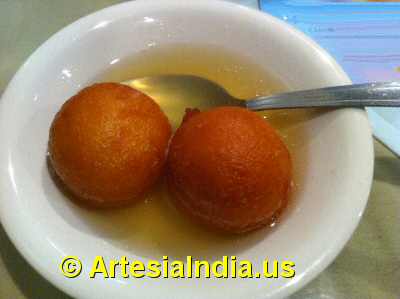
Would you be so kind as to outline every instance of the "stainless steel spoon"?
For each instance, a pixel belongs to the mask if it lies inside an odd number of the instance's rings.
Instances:
[[[383,106],[400,107],[400,82],[383,82],[338,86],[276,94],[269,96],[263,96],[248,100],[238,99],[230,95],[225,89],[213,82],[199,77],[188,75],[160,75],[132,80],[125,83],[139,90],[155,99],[165,111],[169,115],[176,113],[182,114],[185,110],[181,107],[187,107],[188,103],[187,99],[190,99],[191,108],[198,108],[202,110],[218,106],[241,106],[255,111],[271,109],[292,108],[329,107],[350,107]],[[173,117],[181,119],[181,115],[173,115]],[[184,111],[178,111],[179,106]]]

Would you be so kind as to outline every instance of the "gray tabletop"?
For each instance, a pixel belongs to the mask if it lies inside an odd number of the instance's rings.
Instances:
[[[375,141],[375,169],[374,180],[367,209],[358,228],[350,241],[333,264],[306,287],[291,297],[291,299],[327,299],[368,298],[373,299],[390,298],[400,299],[400,159],[394,155],[379,143]],[[77,18],[104,7],[119,2],[115,0],[0,0],[0,91],[4,89],[20,65],[34,50],[52,34]],[[55,288],[30,267],[15,248],[0,225],[0,299],[7,298],[70,298]]]

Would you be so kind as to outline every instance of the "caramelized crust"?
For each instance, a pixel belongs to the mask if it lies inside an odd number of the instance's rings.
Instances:
[[[85,88],[66,102],[58,113],[53,121],[50,131],[49,146],[50,160],[55,171],[69,190],[87,204],[98,207],[117,206],[137,201],[155,182],[162,172],[166,156],[166,152],[171,133],[171,128],[167,118],[156,103],[150,98],[142,93],[127,86],[115,83],[101,83]]]
[[[288,150],[275,130],[263,119],[257,114],[243,108],[233,107],[221,107],[204,112],[189,111],[182,124],[172,139],[170,146],[167,165],[169,189],[174,196],[174,201],[178,208],[191,218],[199,222],[217,230],[239,233],[252,230],[271,222],[286,204],[291,180],[291,160]]]

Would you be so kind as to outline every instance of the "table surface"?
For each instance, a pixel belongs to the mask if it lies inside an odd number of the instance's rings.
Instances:
[[[339,299],[343,298],[396,299],[400,298],[400,165],[400,159],[375,140],[375,166],[374,179],[368,205],[360,224],[352,238],[338,257],[327,269],[308,285],[289,299],[305,298],[310,299]],[[76,19],[89,13],[121,1],[109,0],[0,0],[0,91],[4,89],[11,78],[22,62],[43,42],[52,34]],[[38,274],[22,257],[13,245],[0,225],[0,299],[11,298],[17,299],[22,298],[70,298],[55,288]]]

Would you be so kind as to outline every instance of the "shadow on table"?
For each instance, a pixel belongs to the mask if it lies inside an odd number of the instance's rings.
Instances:
[[[35,271],[18,252],[6,234],[1,224],[0,225],[0,257],[4,262],[6,269],[19,289],[20,289],[25,297],[29,299],[51,298],[54,299],[73,299],[54,287]]]
[[[394,157],[376,157],[375,160],[374,178],[377,180],[386,182],[393,185],[400,185],[400,158]]]

